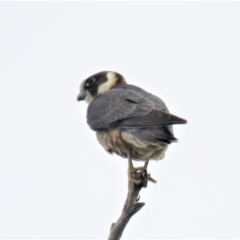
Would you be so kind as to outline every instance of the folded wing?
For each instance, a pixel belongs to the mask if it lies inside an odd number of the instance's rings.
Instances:
[[[173,115],[169,113],[165,105],[162,100],[148,93],[141,89],[138,92],[138,88],[134,86],[132,87],[127,87],[130,85],[124,85],[124,87],[120,87],[114,88],[104,94],[100,95],[94,99],[91,103],[88,108],[87,117],[87,121],[92,130],[107,130],[116,127],[124,129],[133,128],[138,128],[155,127],[164,125],[181,124],[186,123],[186,120]]]

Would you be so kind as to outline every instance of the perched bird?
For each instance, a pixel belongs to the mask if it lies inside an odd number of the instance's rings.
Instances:
[[[113,71],[102,71],[91,76],[83,81],[80,86],[80,92],[77,97],[78,101],[84,100],[88,103],[87,116],[87,122],[90,128],[95,131],[99,142],[107,152],[117,154],[124,158],[128,158],[128,176],[129,180],[138,185],[141,181],[133,178],[131,174],[146,170],[149,160],[159,160],[163,158],[168,145],[177,140],[173,135],[172,124],[185,124],[187,121],[179,117],[170,114],[164,102],[159,98],[136,86],[128,84],[122,75]],[[132,161],[132,160],[146,161],[143,167],[134,167]]]

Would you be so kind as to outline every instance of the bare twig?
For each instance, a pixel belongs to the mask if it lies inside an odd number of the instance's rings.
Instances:
[[[115,222],[117,223],[112,223],[110,230],[110,234],[108,240],[118,240],[120,239],[125,228],[127,224],[133,215],[139,211],[139,210],[146,204],[142,202],[138,202],[139,200],[139,192],[141,191],[142,187],[147,187],[147,185],[148,181],[155,182],[157,182],[155,180],[151,178],[150,174],[149,173],[148,175],[146,171],[144,172],[133,174],[133,176],[132,177],[137,180],[141,180],[141,184],[135,184],[131,182],[128,183],[128,191],[127,198],[124,205],[121,215],[117,221]]]

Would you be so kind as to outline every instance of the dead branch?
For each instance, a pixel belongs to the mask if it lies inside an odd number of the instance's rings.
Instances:
[[[146,204],[142,202],[138,202],[139,200],[139,192],[141,191],[142,187],[147,187],[148,180],[155,183],[156,182],[146,171],[139,173],[133,174],[133,178],[137,180],[141,180],[141,184],[135,184],[131,182],[128,183],[128,192],[126,200],[121,214],[119,218],[116,222],[117,223],[112,223],[110,230],[110,234],[108,238],[108,240],[118,240],[120,239],[125,228],[127,224],[133,215],[139,211],[139,210]]]

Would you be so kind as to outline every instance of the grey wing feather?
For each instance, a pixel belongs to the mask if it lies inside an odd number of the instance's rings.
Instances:
[[[151,101],[145,101],[142,97],[135,94],[131,90],[123,91],[119,89],[113,89],[105,93],[96,97],[90,104],[88,108],[87,115],[87,120],[90,127],[94,130],[98,130],[109,129],[116,125],[120,121],[125,120],[123,119],[144,115],[142,114],[147,114],[154,105]],[[132,104],[137,100],[141,102],[141,104]],[[129,99],[129,94],[131,96]]]
[[[94,130],[106,130],[114,127],[125,128],[140,128],[181,123],[187,122],[183,119],[182,119],[170,114],[162,100],[146,92],[142,89],[135,86],[129,85],[118,85],[107,92],[95,98],[90,104],[88,108],[87,116],[87,120],[90,127]]]

